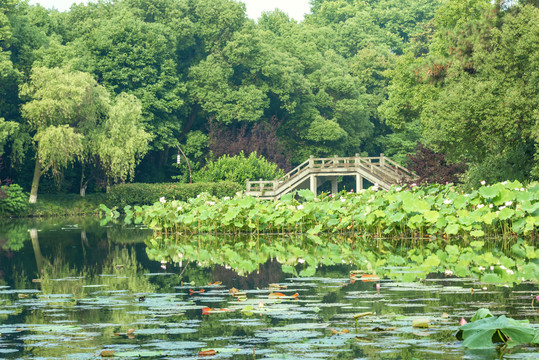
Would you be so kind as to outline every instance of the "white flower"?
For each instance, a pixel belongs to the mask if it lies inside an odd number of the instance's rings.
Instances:
[[[525,188],[520,188],[520,191],[523,191],[521,192],[525,191]]]
[[[229,270],[232,269],[231,266],[227,265],[225,265],[225,269]]]
[[[160,202],[164,204],[165,202],[166,204],[166,200],[165,197],[161,197],[159,200]]]
[[[493,271],[494,271],[494,266],[490,266],[490,270]]]
[[[500,269],[504,270],[508,269],[504,266],[502,265],[498,266],[500,267]]]
[[[340,200],[341,202],[345,202],[347,200],[342,196],[341,195]]]
[[[477,207],[477,209],[480,209],[484,207],[484,204],[478,204]]]
[[[489,208],[493,208],[493,204],[489,204]]]
[[[297,210],[301,210],[304,209],[304,206],[301,204],[297,206]]]
[[[201,194],[199,194],[198,193],[197,198],[200,198],[201,196]]]
[[[507,183],[507,181],[503,181],[503,182],[500,183],[505,186]]]
[[[414,187],[418,185],[416,183],[412,183],[411,186],[412,187]]]
[[[450,199],[446,199],[442,202],[447,205],[451,204],[451,200]]]
[[[445,271],[445,276],[449,276],[453,275],[453,272],[451,270],[447,269]]]
[[[177,211],[181,211],[183,209],[182,206],[178,206],[177,209]]]
[[[483,179],[480,183],[482,184],[480,185],[485,185],[486,183],[485,179],[484,181]]]
[[[232,199],[228,196],[226,196],[222,199],[225,201]]]
[[[510,269],[507,269],[506,272],[507,274],[512,275],[514,274],[514,271]]]
[[[206,204],[210,206],[216,205],[215,204],[215,202],[211,201],[207,201]]]
[[[178,258],[182,259],[184,255],[182,254],[184,253],[178,253]]]
[[[168,262],[166,260],[162,259],[161,262],[161,264],[165,264]]]
[[[298,260],[298,263],[303,264],[305,263],[305,260],[301,258],[298,258],[297,262]]]
[[[394,190],[396,190],[396,192],[400,192],[402,189],[402,187],[398,187]]]
[[[480,266],[478,268],[479,271],[483,272],[485,269],[484,267]]]
[[[465,197],[469,197],[471,195],[467,193],[463,195]]]
[[[500,211],[504,209],[506,206],[500,206],[499,209]]]
[[[511,201],[507,201],[506,203],[505,201],[505,206],[510,206],[514,203]]]

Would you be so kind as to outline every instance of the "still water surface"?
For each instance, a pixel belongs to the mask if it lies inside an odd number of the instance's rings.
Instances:
[[[538,347],[520,347],[500,353],[499,349],[472,351],[464,349],[454,336],[462,316],[469,319],[479,307],[487,307],[496,315],[504,314],[517,319],[528,319],[535,327],[539,322],[539,303],[532,304],[533,297],[539,294],[538,282],[528,281],[510,287],[481,284],[475,280],[442,273],[431,274],[412,282],[399,280],[353,277],[349,273],[359,267],[355,264],[319,265],[310,277],[290,276],[276,260],[267,261],[251,274],[241,270],[242,276],[227,266],[215,264],[206,266],[187,257],[173,264],[150,260],[148,256],[155,258],[155,249],[149,249],[151,232],[141,229],[112,226],[102,227],[92,219],[64,219],[56,221],[3,223],[0,232],[0,359],[89,359],[99,357],[103,350],[113,351],[115,358],[199,359],[449,359],[538,358]],[[413,328],[412,321],[419,317],[428,317],[431,326],[423,329]],[[404,273],[415,271],[401,266],[390,271]],[[200,356],[200,351],[215,350],[214,356]],[[217,246],[213,249],[216,257],[222,249]],[[368,313],[355,321],[354,315]],[[274,243],[287,239],[272,239]]]

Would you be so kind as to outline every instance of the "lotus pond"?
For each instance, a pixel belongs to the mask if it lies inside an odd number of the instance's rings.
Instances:
[[[494,239],[472,238],[450,243],[416,239],[394,241],[346,235],[297,237],[284,235],[243,237],[211,236],[188,237],[168,236],[155,237],[152,231],[130,225],[110,224],[102,227],[94,219],[64,219],[0,223],[0,358],[15,359],[86,359],[100,357],[128,358],[207,359],[446,359],[538,358],[539,346],[528,344],[513,346],[488,346],[478,349],[465,347],[455,336],[462,318],[470,320],[479,308],[488,308],[493,315],[529,321],[532,333],[539,330],[539,252],[532,238]]]

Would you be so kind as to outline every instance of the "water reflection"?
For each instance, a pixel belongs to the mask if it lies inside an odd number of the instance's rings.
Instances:
[[[218,265],[227,269],[231,269],[241,275],[248,275],[259,270],[260,265],[274,260],[281,264],[282,271],[291,275],[303,277],[313,276],[319,267],[340,264],[349,264],[358,271],[353,275],[359,280],[364,280],[373,275],[402,281],[411,282],[423,279],[434,273],[442,273],[446,277],[474,278],[486,283],[502,284],[510,286],[527,281],[537,281],[539,277],[539,251],[532,242],[520,239],[506,245],[506,249],[500,249],[487,240],[462,241],[459,245],[449,245],[444,242],[423,241],[408,243],[356,238],[284,237],[249,237],[243,238],[220,236],[202,236],[200,237],[153,237],[146,241],[148,257],[156,261],[176,263],[180,265],[184,262],[195,262],[203,267],[208,267]]]
[[[461,316],[469,318],[479,307],[489,307],[493,313],[539,322],[537,307],[531,305],[532,294],[539,294],[538,284],[528,281],[511,283],[512,287],[479,283],[471,277],[482,278],[487,271],[475,269],[494,258],[501,262],[487,272],[505,281],[502,271],[513,270],[523,277],[535,264],[530,247],[524,240],[512,244],[507,253],[477,242],[454,247],[425,244],[411,249],[391,249],[391,243],[362,244],[353,240],[310,238],[255,238],[237,239],[221,237],[154,239],[142,230],[117,227],[101,228],[96,222],[65,220],[54,225],[34,223],[18,226],[22,246],[1,248],[0,261],[3,282],[0,289],[0,358],[95,358],[103,350],[114,351],[117,358],[130,357],[194,359],[201,350],[216,350],[214,358],[241,359],[285,358],[350,359],[363,358],[448,359],[500,357],[499,349],[489,349],[478,353],[464,350],[453,336]],[[428,329],[414,329],[411,324],[417,316],[426,316],[432,321]],[[518,356],[533,355],[537,348],[525,347],[510,350]],[[17,244],[19,240],[6,239],[1,244]],[[463,278],[454,274],[469,269]],[[353,315],[370,313],[355,320]]]

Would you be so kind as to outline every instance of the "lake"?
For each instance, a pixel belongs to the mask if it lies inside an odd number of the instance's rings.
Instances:
[[[509,243],[484,241],[452,247],[411,240],[400,248],[381,240],[304,238],[277,235],[237,239],[219,235],[193,238],[153,238],[150,230],[117,224],[101,226],[96,219],[69,219],[2,221],[0,233],[0,358],[15,359],[90,359],[102,355],[118,358],[219,359],[446,359],[538,358],[539,347],[530,346],[468,350],[454,337],[462,317],[468,320],[480,308],[488,308],[495,315],[504,315],[520,320],[527,319],[537,329],[539,322],[539,283],[527,266],[536,263],[535,246],[522,240]],[[423,317],[429,327],[412,327],[413,322]],[[516,256],[519,248],[525,255]]]

